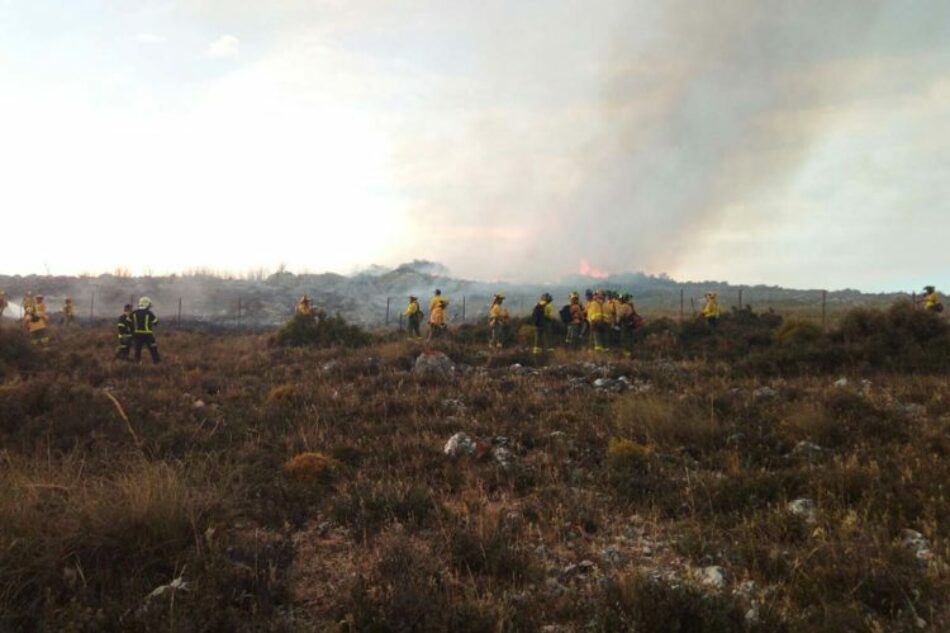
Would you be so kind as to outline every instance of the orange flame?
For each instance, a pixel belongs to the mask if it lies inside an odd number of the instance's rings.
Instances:
[[[609,274],[606,270],[590,264],[590,262],[585,258],[581,258],[579,265],[579,273],[580,275],[596,279],[604,279],[608,278]]]

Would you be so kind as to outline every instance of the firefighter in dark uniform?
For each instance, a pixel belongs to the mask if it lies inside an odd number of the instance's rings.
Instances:
[[[142,348],[147,345],[154,364],[160,362],[157,344],[152,330],[159,320],[151,310],[151,302],[149,298],[143,296],[139,301],[139,307],[131,315],[133,327],[133,341],[135,349],[135,354],[134,358],[136,362],[140,362]]]
[[[130,361],[130,350],[132,342],[134,326],[132,319],[132,304],[125,304],[123,314],[117,319],[118,343],[115,358],[119,360]]]

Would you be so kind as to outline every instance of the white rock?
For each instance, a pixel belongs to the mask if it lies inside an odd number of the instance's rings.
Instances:
[[[418,376],[439,378],[446,379],[451,377],[455,371],[455,367],[450,358],[442,352],[436,351],[425,351],[418,356],[413,367],[412,373]]]
[[[806,523],[813,524],[817,522],[817,509],[813,500],[806,498],[799,498],[788,503],[787,507],[787,511],[793,515],[803,518]]]
[[[843,377],[833,383],[834,386],[840,388],[844,388],[848,386],[849,382],[847,378]]]
[[[725,573],[722,567],[718,566],[708,566],[702,569],[700,581],[703,585],[717,589],[721,589],[725,587]]]
[[[477,449],[477,445],[474,439],[464,432],[460,432],[453,435],[446,443],[443,450],[445,454],[451,457],[459,457],[465,455],[475,455]]]

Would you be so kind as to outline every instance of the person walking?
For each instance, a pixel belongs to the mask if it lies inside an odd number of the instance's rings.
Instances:
[[[132,342],[134,330],[134,325],[132,317],[133,310],[131,304],[125,304],[123,310],[123,314],[118,317],[117,322],[118,344],[115,355],[116,360],[130,361],[130,350]]]
[[[38,295],[29,309],[25,311],[24,324],[31,337],[33,345],[45,347],[49,343],[48,329],[48,316],[43,295]]]
[[[408,338],[412,340],[422,339],[420,331],[421,320],[424,316],[416,296],[408,296],[408,304],[404,314],[407,318],[407,324]]]
[[[69,296],[65,300],[62,313],[63,313],[63,324],[66,326],[74,325],[75,321],[76,310],[73,301]]]
[[[131,315],[133,326],[133,341],[135,349],[135,361],[140,363],[142,347],[147,346],[154,364],[161,362],[153,329],[158,323],[158,319],[151,310],[152,302],[147,296],[139,299],[138,307]]]
[[[505,336],[505,332],[510,316],[508,310],[503,307],[503,303],[505,299],[505,295],[501,293],[496,293],[493,298],[489,313],[490,347],[497,348],[503,347],[503,343]]]

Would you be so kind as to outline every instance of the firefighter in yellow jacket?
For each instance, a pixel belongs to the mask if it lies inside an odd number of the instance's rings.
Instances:
[[[313,316],[314,312],[313,311],[312,302],[308,295],[304,294],[297,303],[295,309],[295,314],[303,316]]]
[[[598,290],[592,296],[586,307],[586,314],[590,327],[591,335],[591,346],[594,352],[601,352],[606,351],[605,340],[605,336],[610,326],[608,322],[604,309],[604,291]]]
[[[433,296],[430,300],[430,317],[432,312],[436,309],[438,302],[443,301],[441,289],[436,289]],[[446,303],[447,306],[447,300]]]
[[[428,340],[434,340],[442,337],[447,331],[447,324],[445,314],[445,310],[447,306],[448,302],[444,300],[439,300],[432,303],[433,307],[430,314]]]
[[[420,326],[423,315],[417,296],[409,296],[408,300],[408,304],[404,314],[407,318],[407,328],[409,339],[421,339]]]
[[[499,293],[494,295],[489,313],[490,347],[497,348],[502,348],[505,336],[505,332],[510,316],[508,310],[503,307],[503,303],[505,299],[505,294]]]
[[[616,322],[619,329],[619,346],[625,356],[630,356],[632,347],[634,326],[633,319],[635,312],[630,293],[621,293],[619,296],[619,302],[616,309]]]
[[[30,308],[25,313],[24,320],[25,326],[31,337],[33,344],[43,346],[47,345],[49,341],[47,328],[48,326],[48,316],[43,295],[38,295]]]
[[[27,291],[24,296],[21,302],[21,307],[23,311],[24,315],[35,306],[35,300],[32,291]]]
[[[545,292],[540,297],[532,312],[532,320],[535,327],[535,332],[534,345],[532,349],[532,353],[539,354],[546,349],[546,345],[549,337],[548,331],[551,323],[557,319],[552,297],[549,293]]]
[[[934,286],[927,286],[924,288],[925,294],[923,298],[924,307],[926,310],[939,313],[943,311],[943,305],[937,292]]]
[[[717,326],[721,314],[721,310],[718,301],[717,293],[713,292],[707,292],[705,295],[705,302],[702,311],[702,316],[709,325],[713,327]]]
[[[4,291],[0,290],[0,317],[1,319],[7,307],[8,307],[8,301],[6,295]]]

